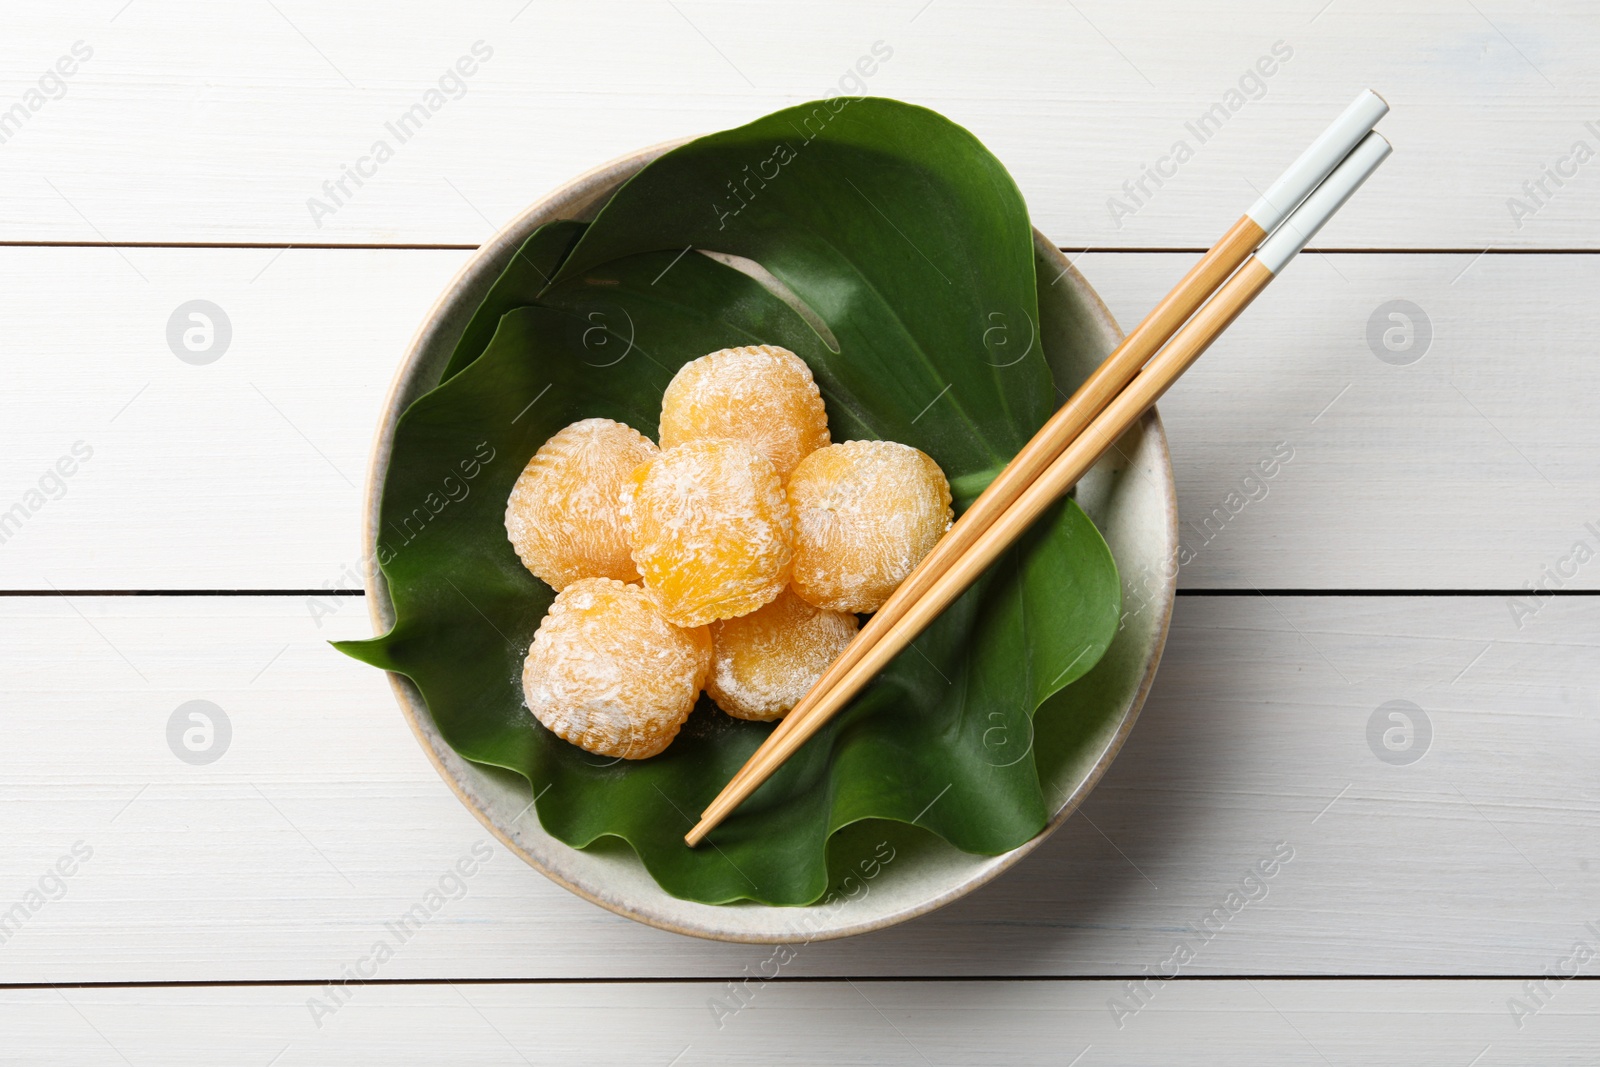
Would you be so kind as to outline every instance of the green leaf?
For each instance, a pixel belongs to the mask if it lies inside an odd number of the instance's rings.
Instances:
[[[876,436],[915,444],[939,461],[964,499],[976,493],[1049,415],[1057,386],[1041,352],[1008,359],[994,329],[1039,323],[1031,233],[1020,196],[1000,165],[967,132],[926,110],[879,99],[796,107],[672,151],[633,177],[589,225],[540,229],[476,315],[440,386],[417,400],[400,418],[382,500],[378,555],[399,620],[387,636],[338,646],[363,661],[407,674],[417,683],[444,738],[466,758],[519,771],[531,782],[544,828],[576,848],[610,837],[626,840],[666,891],[702,902],[810,903],[827,889],[829,838],[863,819],[912,823],[969,852],[1002,853],[1035,835],[1048,817],[1037,765],[1063,759],[1073,728],[1037,732],[1060,743],[1048,753],[1035,745],[1034,711],[1048,700],[1055,716],[1093,721],[1111,710],[1066,688],[1093,667],[1114,637],[1120,608],[1118,578],[1106,544],[1074,501],[1060,504],[710,838],[716,848],[687,849],[681,835],[772,728],[727,717],[704,698],[670,749],[651,760],[614,762],[584,753],[541,728],[522,705],[520,661],[554,593],[522,568],[503,531],[504,501],[528,457],[552,434],[577,418],[611,417],[655,436],[661,391],[683,362],[724,346],[769,342],[793,349],[814,369],[838,440]],[[785,144],[787,161],[732,214],[725,183],[762,167]],[[777,281],[762,281],[691,249],[706,249],[759,262]],[[491,314],[498,324],[487,342],[474,340]],[[537,289],[532,277],[548,270],[554,281]]]
[[[503,315],[513,310],[533,304],[541,290],[546,287],[587,224],[569,220],[558,220],[540,227],[524,242],[470,319],[441,378],[446,381],[479,356],[490,341]]]
[[[931,111],[887,100],[839,98],[777,112],[746,126],[701,138],[661,157],[617,191],[556,274],[558,283],[578,280],[609,261],[640,252],[708,249],[757,261],[830,327],[838,350],[809,360],[833,411],[885,438],[916,446],[939,460],[951,480],[1006,463],[1053,410],[1050,373],[1038,349],[1013,363],[986,344],[998,322],[1020,329],[1025,315],[1037,322],[1030,224],[1020,195],[1007,172],[971,134]],[[846,440],[855,427],[836,425],[835,440]]]

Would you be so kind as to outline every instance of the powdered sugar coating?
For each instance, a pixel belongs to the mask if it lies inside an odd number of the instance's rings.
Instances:
[[[723,711],[739,719],[769,721],[782,717],[801,700],[856,634],[859,623],[853,614],[820,609],[806,602],[787,588],[773,602],[749,614],[711,624],[713,654],[705,690]]]
[[[530,571],[559,592],[578,579],[600,577],[636,582],[640,575],[633,564],[620,507],[620,493],[632,471],[659,451],[654,443],[632,428],[609,419],[592,418],[573,423],[550,438],[529,461],[510,493],[505,519],[508,536],[519,557]]]
[[[669,745],[693,709],[710,664],[711,644],[707,628],[679,628],[669,623],[641,588],[606,577],[574,581],[555,598],[531,645],[524,664],[523,687],[528,708],[542,724],[563,739],[598,755],[641,760],[657,754]]]
[[[812,453],[793,471],[787,489],[795,520],[795,555],[791,575],[795,592],[812,605],[837,611],[874,612],[951,526],[951,493],[945,475],[932,458],[911,446],[891,441],[854,441],[830,446]]]
[[[681,626],[697,626],[747,613],[773,600],[787,583],[792,555],[792,520],[783,487],[771,463],[747,443],[729,439],[709,439],[669,447],[635,471],[621,498],[635,563],[645,587],[669,621]]]
[[[730,438],[745,441],[767,457],[783,480],[806,455],[830,443],[826,411],[817,386],[807,365],[794,353],[782,347],[763,345],[723,349],[684,364],[664,392],[660,427],[661,447],[668,448],[691,441],[712,438]]]

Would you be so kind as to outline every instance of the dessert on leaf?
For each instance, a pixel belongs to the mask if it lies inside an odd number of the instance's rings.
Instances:
[[[787,588],[771,603],[747,615],[710,624],[714,652],[705,691],[722,710],[736,718],[761,721],[778,720],[801,700],[855,635],[859,624],[854,614],[816,608]]]
[[[710,662],[711,643],[705,628],[679,628],[669,623],[639,587],[604,577],[578,580],[557,596],[531,644],[523,670],[524,692],[533,715],[556,735],[597,755],[642,760],[667,748],[694,707]]]
[[[929,456],[910,446],[890,441],[851,441],[821,449],[808,456],[791,475],[788,492],[795,519],[794,590],[808,602],[831,610],[869,613],[877,610],[952,524],[951,493],[943,471]]]
[[[831,442],[824,404],[809,368],[792,351],[776,346],[763,345],[720,350],[685,364],[668,385],[663,398],[660,434],[663,449],[689,441],[723,437],[744,441],[763,453],[783,480],[805,456]]]
[[[771,463],[750,445],[725,437],[688,442],[663,451],[636,471],[621,497],[634,560],[645,586],[668,619],[680,626],[695,626],[748,613],[773,600],[786,584],[793,552],[792,522],[783,486]]]
[[[831,442],[826,410],[810,368],[792,352],[774,345],[722,349],[684,364],[665,389],[660,424],[661,448],[631,427],[607,419],[587,418],[560,430],[536,452],[513,487],[506,513],[506,532],[524,565],[558,593],[532,642],[523,667],[523,694],[534,719],[565,740],[600,756],[642,760],[665,750],[690,715],[702,691],[728,716],[765,723],[781,718],[801,700],[855,636],[859,623],[854,613],[875,611],[951,525],[951,494],[944,474],[931,458],[911,446],[885,441]]]
[[[632,428],[608,419],[592,418],[573,423],[548,440],[528,462],[512,491],[506,511],[506,531],[524,566],[558,592],[580,577],[605,577],[634,582],[640,577],[633,564],[620,509],[620,492],[625,481],[639,465],[658,452],[655,444]]]

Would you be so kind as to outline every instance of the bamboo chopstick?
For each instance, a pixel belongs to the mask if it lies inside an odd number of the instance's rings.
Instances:
[[[1374,91],[1365,90],[1331,123],[1167,294],[1010,462],[896,590],[811,690],[780,722],[764,744],[771,744],[800,725],[820,698],[932,584],[1021,493],[1139,371],[1144,364],[1244,260],[1315,189],[1388,110],[1388,104]],[[751,769],[748,763],[729,784],[737,783]]]
[[[1042,513],[1073,485],[1212,343],[1295,256],[1389,154],[1392,148],[1381,135],[1370,132],[1196,314],[1173,335],[1170,341],[1089,424],[966,549],[834,683],[812,703],[811,713],[782,736],[775,731],[738,775],[708,807],[685,841],[695,846],[797,750],[996,560]]]

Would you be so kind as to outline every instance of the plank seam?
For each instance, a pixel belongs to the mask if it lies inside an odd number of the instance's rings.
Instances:
[[[0,983],[0,992],[57,989],[136,989],[205,988],[365,986],[492,985],[585,985],[720,984],[742,975],[732,972],[714,976],[695,976],[527,978],[376,978],[368,980],[308,979],[34,982]],[[1261,981],[1286,982],[1372,982],[1381,981],[1460,982],[1484,981],[1509,982],[1548,979],[1549,974],[1422,974],[1388,973],[1356,975],[1338,974],[1253,974],[1227,975],[1177,975],[1162,981],[1178,983]],[[1069,975],[897,975],[777,976],[765,980],[765,984],[806,984],[854,982],[888,983],[892,982],[941,983],[992,981],[1019,982],[1120,982],[1140,975],[1131,972],[1122,974]],[[1565,982],[1600,983],[1600,975],[1580,975],[1563,978]]]
[[[331,242],[299,243],[265,242],[139,241],[114,242],[63,240],[0,240],[0,248],[86,248],[254,250],[430,250],[477,251],[481,245],[457,243],[421,243]],[[1600,255],[1600,248],[1573,247],[1527,248],[1425,247],[1313,247],[1304,250],[1306,254],[1343,255],[1507,255]],[[1195,246],[1128,246],[1084,247],[1059,246],[1061,252],[1074,255],[1095,254],[1202,254],[1207,248]]]

